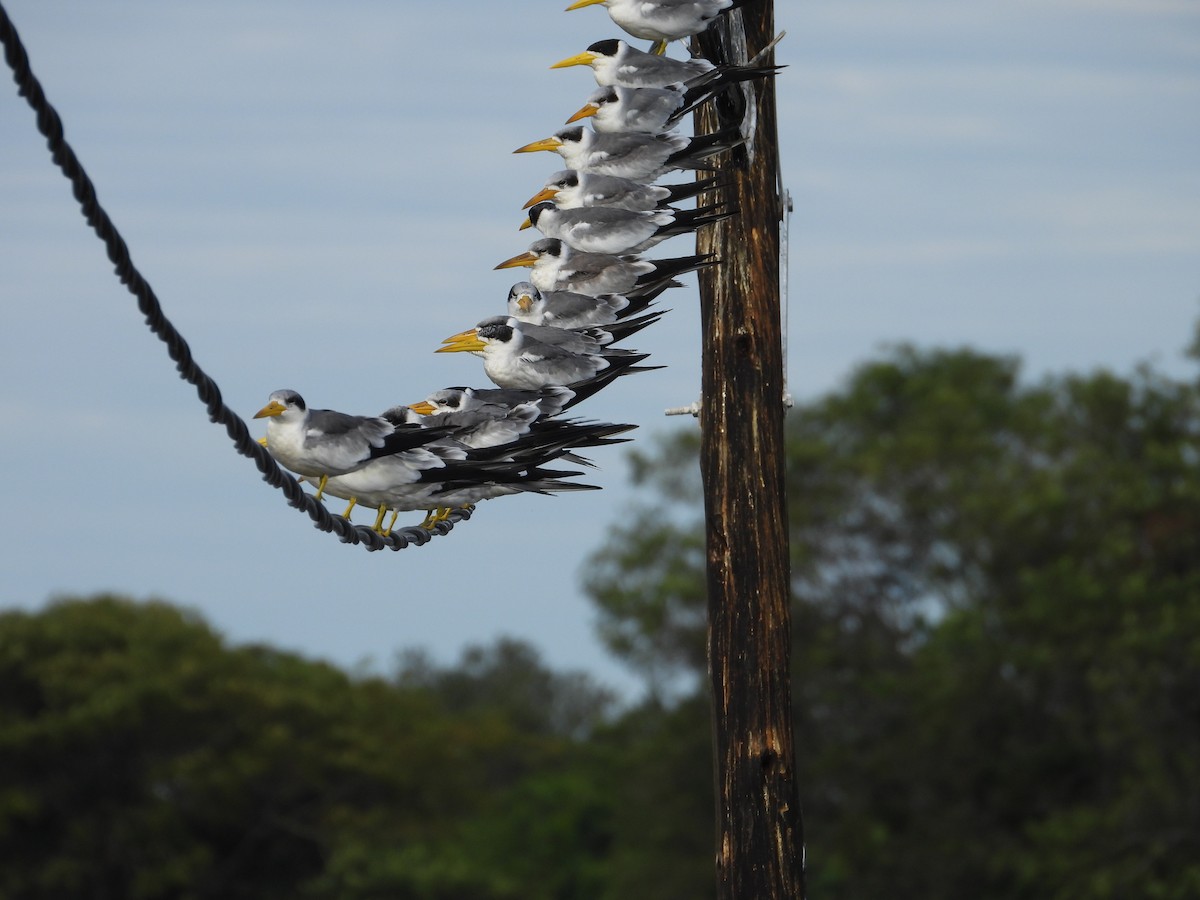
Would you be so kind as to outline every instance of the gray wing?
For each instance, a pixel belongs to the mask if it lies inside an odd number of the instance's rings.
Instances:
[[[382,418],[351,415],[331,410],[311,410],[309,416],[305,437],[307,442],[329,440],[348,448],[356,444],[380,446],[385,438],[393,431],[393,425]]]

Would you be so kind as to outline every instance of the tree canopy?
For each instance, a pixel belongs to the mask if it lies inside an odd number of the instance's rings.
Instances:
[[[1200,432],[1200,391],[1142,368],[1126,379],[1104,371],[1022,384],[1017,361],[966,351],[920,351],[904,346],[858,369],[847,388],[794,411],[789,424],[788,466],[795,633],[793,656],[799,757],[813,897],[1200,897]],[[654,679],[703,670],[703,603],[696,486],[684,461],[694,454],[695,436],[685,432],[634,465],[649,501],[593,558],[585,582],[603,613],[601,627],[611,647]]]
[[[1017,360],[970,352],[898,348],[858,369],[844,388],[797,408],[789,418],[787,463],[792,557],[794,704],[813,898],[1190,898],[1200,894],[1200,387],[1141,368],[1126,378],[1107,372],[1022,381]],[[0,613],[0,898],[421,898],[671,900],[712,896],[712,774],[705,671],[703,546],[693,428],[632,459],[644,503],[614,526],[583,572],[610,648],[646,677],[647,699],[624,708],[582,674],[549,671],[530,647],[510,639],[470,649],[451,667],[409,652],[389,676],[353,674],[265,646],[231,646],[197,616],[166,604],[108,596],[60,600],[37,612]]]
[[[259,646],[230,648],[198,618],[167,605],[106,597],[57,602],[41,613],[8,612],[0,621],[0,897],[29,898],[516,897],[593,896],[574,890],[573,880],[586,881],[590,832],[606,833],[607,819],[590,815],[598,789],[576,768],[575,739],[599,723],[608,697],[576,676],[562,678],[564,690],[508,690],[556,680],[528,651],[503,643],[492,652],[475,651],[454,676],[414,660],[394,678],[354,678],[328,665]],[[534,838],[521,853],[509,853],[512,844]],[[521,818],[531,829],[512,827]]]

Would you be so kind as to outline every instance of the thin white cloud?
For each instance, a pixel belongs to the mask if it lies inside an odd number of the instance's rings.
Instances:
[[[1183,194],[1124,185],[1091,188],[1084,190],[1044,189],[1009,198],[1008,210],[1029,221],[1039,223],[1052,237],[1055,246],[1064,252],[1086,252],[1105,255],[1120,254],[1200,253],[1200,184],[1194,184]]]
[[[1055,7],[1092,13],[1099,12],[1119,13],[1150,18],[1156,18],[1165,15],[1176,15],[1200,20],[1200,8],[1194,0],[1017,0],[1016,5],[1031,8]]]
[[[1093,64],[982,62],[955,60],[944,62],[907,62],[903,64],[845,64],[805,67],[802,72],[803,90],[784,92],[779,105],[790,110],[812,103],[834,106],[847,101],[884,105],[900,98],[1004,97],[1007,101],[1038,105],[1087,98],[1129,99],[1144,96],[1179,102],[1200,96],[1200,74],[1158,69],[1123,69],[1118,71]]]

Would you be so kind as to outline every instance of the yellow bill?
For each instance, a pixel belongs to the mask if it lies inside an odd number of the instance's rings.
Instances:
[[[273,417],[282,414],[286,408],[281,404],[276,401],[272,401],[256,413],[253,418]]]
[[[566,120],[566,125],[585,118],[595,116],[599,110],[599,106],[594,103],[588,103]]]
[[[562,140],[556,137],[549,137],[523,146],[513,151],[514,154],[521,153],[543,151],[555,151],[562,146]]]
[[[578,65],[591,65],[600,55],[590,51],[586,51],[574,56],[561,60],[550,66],[551,69],[570,67]]]
[[[494,267],[495,270],[518,267],[533,267],[539,257],[531,252],[527,251],[504,261]]]
[[[444,340],[444,346],[434,352],[478,352],[484,350],[487,346],[478,336],[476,328],[460,333]]]
[[[559,189],[548,187],[543,189],[536,194],[523,205],[522,209],[528,209],[539,202],[551,200],[557,195]]]

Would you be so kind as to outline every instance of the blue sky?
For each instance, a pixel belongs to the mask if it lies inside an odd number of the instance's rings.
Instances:
[[[585,68],[549,71],[550,64],[618,31],[599,7],[563,14],[564,2],[459,3],[367,2],[341,3],[6,0],[38,75],[137,263],[229,404],[249,418],[274,388],[295,387],[314,405],[370,414],[452,383],[487,383],[475,358],[431,354],[442,338],[500,311],[515,273],[491,267],[527,246],[519,207],[560,164],[556,156],[510,152],[557,129],[595,86]],[[803,400],[838,386],[854,366],[887,343],[952,344],[1023,356],[1028,376],[1101,366],[1124,370],[1146,358],[1184,378],[1195,370],[1181,355],[1200,308],[1200,6],[1189,0],[921,0],[907,2],[778,2],[780,139],[784,180],[792,195],[788,348],[790,391]],[[371,555],[313,530],[231,447],[144,326],[34,130],[33,115],[9,83],[0,93],[0,408],[6,424],[0,454],[6,480],[0,603],[33,608],[54,595],[111,590],[192,605],[234,641],[262,640],[350,666],[367,659],[386,669],[396,649],[420,645],[449,662],[463,645],[507,634],[533,642],[553,666],[585,668],[618,688],[634,684],[597,644],[577,567],[631,500],[620,450],[597,453],[599,493],[487,503],[467,525],[421,549]],[[630,342],[669,368],[620,381],[579,409],[592,417],[639,423],[638,439],[693,423],[664,419],[662,410],[697,399],[699,373],[697,296],[693,285],[666,295],[671,315]],[[678,238],[648,256],[690,252]]]

